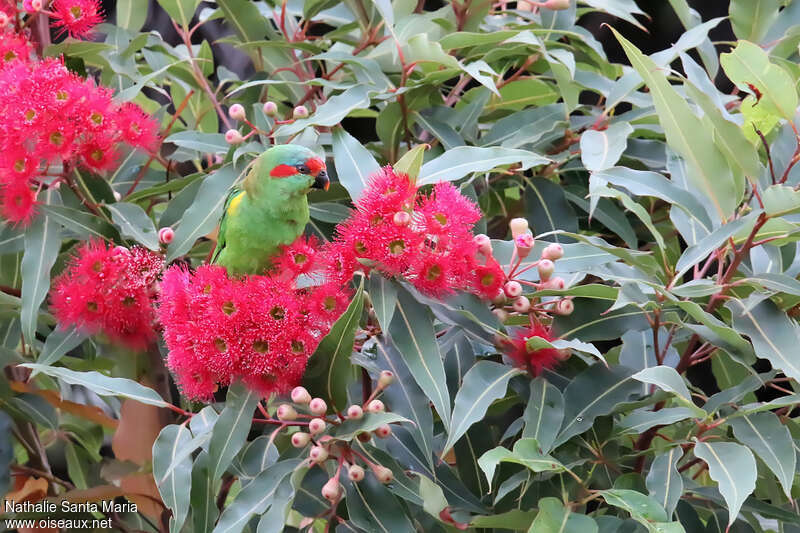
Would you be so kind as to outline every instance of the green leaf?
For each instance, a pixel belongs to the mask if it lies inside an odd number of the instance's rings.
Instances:
[[[497,528],[519,530],[525,530],[532,522],[537,515],[536,511],[525,511],[518,509],[514,509],[506,512],[493,515],[481,516],[473,516],[469,526],[476,528]]]
[[[332,134],[334,162],[338,179],[347,190],[353,202],[358,200],[368,181],[370,175],[379,170],[380,166],[367,149],[363,147],[359,141],[353,137],[340,126],[333,128]]]
[[[9,407],[13,412],[17,411],[26,419],[34,423],[47,429],[54,430],[58,429],[58,416],[55,410],[43,397],[33,394],[24,393],[10,398]]]
[[[289,459],[272,465],[262,472],[237,494],[231,503],[225,508],[213,530],[214,533],[238,533],[242,532],[252,516],[263,514],[271,503],[281,481],[293,472],[300,463],[300,459]]]
[[[753,450],[776,476],[788,498],[791,498],[791,491],[796,471],[796,455],[792,437],[787,426],[783,425],[775,414],[768,412],[760,412],[730,419],[729,423],[733,429],[736,439]]]
[[[513,377],[522,373],[520,369],[486,360],[478,362],[468,370],[463,379],[463,383],[456,396],[448,437],[440,455],[445,455],[473,424],[483,419],[487,410],[493,401],[505,396],[509,380]]]
[[[543,234],[561,230],[574,233],[578,231],[578,222],[575,213],[565,198],[564,189],[559,185],[550,180],[543,178],[534,178],[526,181],[526,185],[524,197],[526,217],[529,221],[535,234]],[[562,243],[568,242],[572,240],[559,234],[547,235],[544,240]]]
[[[412,182],[416,182],[422,166],[425,150],[430,146],[423,144],[416,146],[405,154],[402,158],[392,165],[395,171],[402,174],[407,174]]]
[[[218,479],[224,474],[234,457],[240,450],[245,442],[250,429],[253,413],[259,400],[257,394],[238,383],[228,389],[225,406],[213,429],[208,451],[209,457],[209,472],[212,479]]]
[[[81,331],[74,327],[64,329],[59,328],[53,331],[47,338],[44,346],[37,360],[37,364],[44,365],[51,365],[58,361],[68,352],[80,345],[88,336],[85,332]]]
[[[644,525],[652,533],[670,533],[685,532],[679,523],[666,524],[667,516],[663,508],[654,500],[650,497],[636,491],[627,489],[612,489],[600,491],[603,497],[609,505],[621,508],[630,513],[632,518]]]
[[[714,316],[706,312],[697,302],[687,301],[680,301],[675,303],[695,320],[700,322],[702,326],[685,323],[683,325],[696,333],[709,342],[724,349],[741,363],[746,364],[751,364],[755,362],[755,358],[752,345],[736,331]]]
[[[675,407],[673,408],[665,408],[657,411],[645,410],[636,410],[622,419],[619,423],[619,427],[623,433],[630,434],[639,434],[649,429],[658,425],[667,425],[696,416],[694,410],[684,407]]]
[[[630,370],[625,367],[617,366],[608,368],[599,363],[587,368],[573,379],[564,392],[565,413],[563,426],[553,446],[557,447],[574,436],[586,431],[592,424],[597,416],[608,414],[619,404],[627,401],[635,394],[640,391],[640,386],[636,380],[632,379]]]
[[[294,121],[293,123],[280,126],[275,133],[275,137],[287,137],[298,133],[308,126],[324,126],[329,127],[339,124],[352,110],[369,108],[371,102],[369,92],[375,89],[364,85],[357,85],[347,89],[343,92],[328,99],[324,104],[320,105],[312,115],[307,118]]]
[[[787,376],[800,381],[800,362],[797,357],[797,347],[800,343],[800,327],[784,313],[780,311],[772,301],[766,300],[751,308],[741,301],[736,299],[732,299],[725,305],[732,313],[734,329],[750,338],[757,356],[768,359],[774,368],[781,370]]]
[[[0,491],[6,493],[11,481],[10,472],[10,465],[14,458],[13,432],[12,431],[13,422],[11,418],[7,413],[0,411]]]
[[[732,52],[722,54],[720,60],[727,76],[742,90],[752,93],[750,84],[761,93],[757,106],[762,110],[791,121],[795,114],[798,103],[798,97],[796,88],[791,76],[781,67],[772,63],[767,53],[757,45],[742,39]]]
[[[215,522],[219,514],[215,501],[217,493],[217,485],[210,472],[209,455],[206,451],[201,451],[195,460],[192,469],[191,487],[190,495],[193,531],[206,533],[212,531]]]
[[[158,0],[159,5],[169,14],[170,18],[177,22],[187,30],[193,17],[195,11],[201,0]]]
[[[535,519],[528,530],[528,533],[598,533],[598,525],[592,518],[586,515],[572,512],[563,505],[557,498],[551,497],[547,497],[539,500],[537,504],[539,511]]]
[[[350,520],[363,531],[379,533],[413,533],[415,529],[400,503],[394,495],[372,475],[368,474],[363,481],[356,483],[346,481],[346,503]]]
[[[710,255],[710,253],[719,247],[739,231],[747,227],[751,227],[759,213],[755,211],[743,217],[721,226],[692,246],[688,247],[683,253],[679,259],[675,267],[676,271],[675,278],[680,278],[692,267]]]
[[[375,269],[370,273],[369,280],[369,295],[372,302],[373,308],[379,324],[384,329],[388,329],[395,312],[397,297],[397,286]]]
[[[731,22],[735,35],[740,39],[760,43],[773,23],[777,18],[782,4],[781,0],[761,0],[757,1],[745,0],[731,0],[729,10]]]
[[[800,192],[789,186],[777,184],[779,185],[773,185],[764,190],[761,194],[765,212],[770,216],[783,216],[800,212]]]
[[[756,462],[750,450],[744,446],[730,442],[711,442],[695,441],[694,454],[708,464],[710,477],[718,484],[720,492],[727,503],[729,512],[728,527],[736,520],[743,503],[755,488],[757,476]]]
[[[192,437],[190,432],[185,426],[172,424],[167,426],[162,429],[153,445],[152,453],[153,469],[153,475],[163,502],[171,510],[170,525],[170,531],[180,531],[189,512],[190,496],[192,461],[191,455],[186,454],[178,459],[179,452],[190,442]]]
[[[332,433],[333,437],[340,440],[349,441],[353,439],[360,433],[370,433],[382,425],[403,422],[412,422],[404,417],[394,413],[366,413],[361,419],[348,419],[338,426]]]
[[[214,133],[206,133],[195,131],[183,131],[171,135],[164,140],[164,142],[174,144],[180,147],[196,151],[202,154],[209,153],[227,153],[230,147],[226,141],[224,134]]]
[[[634,0],[584,0],[585,3],[596,9],[603,11],[620,18],[630,23],[644,31],[646,30],[633,15],[635,14],[642,15],[646,14],[639,8]]]
[[[550,160],[533,152],[524,150],[505,148],[489,148],[469,146],[460,146],[447,151],[442,155],[426,163],[422,166],[420,174],[419,185],[431,184],[441,181],[455,181],[471,173],[488,171],[500,166],[519,163],[522,170],[535,166],[549,163]]]
[[[130,379],[108,377],[96,371],[80,372],[61,367],[55,367],[31,363],[19,365],[33,370],[34,374],[41,372],[69,384],[83,386],[101,396],[118,396],[135,400],[139,402],[160,407],[166,407],[170,405],[162,399],[156,391]]]
[[[525,438],[515,442],[512,450],[502,447],[493,448],[482,455],[477,461],[491,486],[497,466],[502,462],[508,462],[522,465],[534,472],[544,472],[548,471],[561,472],[565,470],[564,466],[557,460],[551,456],[543,453],[535,439]]]
[[[399,287],[397,308],[389,328],[391,340],[402,356],[416,382],[431,401],[447,429],[451,418],[450,402],[443,362],[436,338],[430,311],[422,305],[405,289]]]
[[[143,209],[136,204],[123,202],[111,204],[106,206],[111,213],[113,221],[120,229],[122,235],[132,239],[150,249],[155,251],[159,250],[159,238],[153,222]]]
[[[686,101],[670,84],[664,74],[651,59],[644,55],[631,43],[612,28],[633,66],[648,86],[652,95],[659,121],[664,129],[668,144],[679,154],[685,158],[691,170],[688,174],[690,181],[711,201],[721,218],[726,218],[733,214],[744,193],[743,184],[737,184],[725,159],[703,127],[701,120],[696,117]]]
[[[706,417],[705,411],[694,404],[688,389],[682,378],[674,368],[662,365],[642,369],[631,377],[644,383],[653,384],[666,391],[675,394],[679,402],[683,404],[694,411],[695,415],[699,417]]]
[[[217,4],[225,15],[225,21],[233,27],[239,37],[243,42],[254,41],[264,38],[268,33],[267,23],[255,4],[247,0],[217,0]]]
[[[132,32],[138,32],[146,20],[148,13],[148,9],[144,8],[140,1],[136,0],[118,0],[116,4],[116,25]]]
[[[350,356],[353,351],[355,332],[359,324],[363,308],[363,288],[364,282],[362,276],[357,290],[352,300],[344,312],[333,325],[328,333],[320,342],[311,358],[310,363],[304,376],[304,381],[312,392],[317,395],[321,395],[331,403],[335,410],[342,411],[347,408],[347,388],[352,376]]]
[[[599,171],[607,169],[615,165],[627,147],[628,136],[633,132],[633,127],[627,122],[618,122],[611,125],[606,130],[588,130],[581,135],[580,141],[581,159],[586,169],[592,171]]]
[[[21,290],[22,308],[20,312],[20,317],[22,333],[26,342],[30,344],[35,340],[35,334],[39,309],[50,288],[50,271],[56,261],[61,245],[59,224],[46,213],[37,217],[25,232],[24,239],[24,253],[21,264],[22,286]],[[46,192],[48,204],[54,203],[59,197],[57,191],[50,189]]]
[[[646,477],[646,484],[651,497],[659,503],[666,511],[667,517],[672,516],[683,492],[683,481],[676,464],[683,454],[683,450],[679,447],[673,447],[656,456],[651,465]]]
[[[49,218],[59,223],[64,227],[87,239],[96,237],[101,239],[113,241],[119,239],[119,233],[113,226],[97,216],[80,210],[58,205],[42,205],[41,210],[46,213]]]
[[[564,398],[559,390],[542,377],[537,377],[530,383],[530,396],[523,414],[523,418],[525,425],[523,429],[522,438],[535,438],[544,452],[550,451],[563,422],[564,414]]]
[[[168,246],[166,259],[168,263],[189,251],[197,239],[211,232],[217,224],[221,216],[228,190],[238,177],[238,173],[231,165],[227,165],[214,172],[204,179],[192,203],[184,214],[175,233],[173,241]]]

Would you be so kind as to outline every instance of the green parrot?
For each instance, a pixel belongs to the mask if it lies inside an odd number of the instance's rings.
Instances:
[[[217,242],[211,262],[225,267],[230,275],[259,274],[270,267],[272,258],[278,253],[280,246],[292,243],[302,234],[309,219],[307,193],[314,188],[328,190],[329,182],[324,161],[309,149],[298,145],[277,145],[267,150],[256,159],[241,184],[233,187],[226,200],[220,224]]]

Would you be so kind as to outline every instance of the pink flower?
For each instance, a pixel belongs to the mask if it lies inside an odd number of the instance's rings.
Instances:
[[[287,275],[295,279],[298,275],[307,273],[314,267],[316,252],[316,240],[314,237],[308,238],[301,236],[293,244],[281,247],[281,254],[277,260],[274,270]]]
[[[52,26],[61,28],[61,33],[68,32],[71,37],[82,38],[91,34],[92,30],[95,26],[103,21],[102,6],[100,0],[54,0],[52,7],[52,17],[55,21]]]
[[[153,307],[156,281],[163,267],[163,258],[149,251],[138,247],[129,250],[120,247],[112,248],[99,240],[81,245],[68,267],[54,282],[51,294],[51,308],[61,326],[74,325],[93,334],[103,333],[111,340],[134,349],[145,349],[155,338],[154,322],[155,312]]]
[[[558,349],[550,348],[546,348],[529,351],[527,345],[527,340],[533,337],[539,337],[551,342],[555,338],[550,328],[540,324],[535,324],[523,329],[518,330],[514,337],[508,341],[506,348],[507,355],[514,361],[516,365],[527,370],[533,375],[540,375],[544,369],[550,369],[555,367],[562,359]]]
[[[0,212],[4,218],[16,225],[27,226],[35,213],[36,200],[34,191],[29,186],[26,181],[14,181],[4,184],[0,184]]]
[[[5,66],[16,61],[25,62],[29,62],[32,48],[27,39],[20,35],[13,33],[4,33],[0,42],[0,68],[5,68]]]

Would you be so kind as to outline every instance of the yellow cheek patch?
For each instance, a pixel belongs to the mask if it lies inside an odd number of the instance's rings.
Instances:
[[[244,196],[244,190],[233,197],[230,202],[227,211],[227,215],[234,215],[240,203]]]

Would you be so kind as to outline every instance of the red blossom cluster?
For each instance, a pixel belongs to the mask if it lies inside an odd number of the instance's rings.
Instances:
[[[286,393],[301,380],[308,359],[348,303],[348,291],[339,283],[328,283],[300,288],[296,284],[296,275],[310,272],[316,252],[313,244],[302,238],[284,249],[273,274],[248,276],[240,279],[229,278],[225,269],[219,266],[205,265],[192,272],[181,266],[170,267],[163,276],[158,313],[164,329],[164,339],[169,350],[168,365],[185,395],[193,399],[208,400],[219,385],[225,386],[238,379],[265,396],[273,392]]]
[[[495,297],[505,281],[505,273],[492,255],[481,253],[472,233],[472,228],[481,216],[478,207],[449,183],[436,183],[431,193],[426,195],[404,174],[398,174],[388,165],[373,175],[363,195],[355,204],[356,210],[351,217],[338,227],[338,236],[326,251],[337,259],[330,263],[335,267],[329,276],[349,279],[355,269],[364,267],[365,262],[387,275],[401,277],[407,280],[423,293],[436,297],[444,297],[458,290],[466,290],[487,298]]]
[[[110,339],[133,349],[143,349],[156,339],[154,302],[156,297],[156,281],[164,266],[163,257],[139,246],[129,249],[122,247],[112,247],[101,241],[93,241],[80,246],[76,255],[67,268],[54,282],[51,294],[51,309],[62,327],[74,325],[91,333],[103,333]]]
[[[148,150],[156,148],[158,124],[134,104],[113,102],[111,90],[97,85],[70,72],[61,59],[31,59],[31,46],[23,36],[12,32],[4,33],[0,29],[0,115],[5,120],[0,132],[0,214],[14,224],[27,224],[33,215],[36,201],[34,187],[54,176],[67,173],[70,166],[77,165],[94,172],[107,171],[116,165],[118,145],[122,142]]]
[[[54,0],[47,10],[51,0],[22,0],[22,10],[18,9],[16,0],[0,0],[0,31],[14,23],[18,25],[24,22],[21,17],[26,13],[32,15],[42,12],[53,19],[52,26],[60,29],[60,33],[68,33],[71,37],[84,38],[90,36],[95,26],[103,21],[104,15],[102,11],[102,4],[100,0]]]

